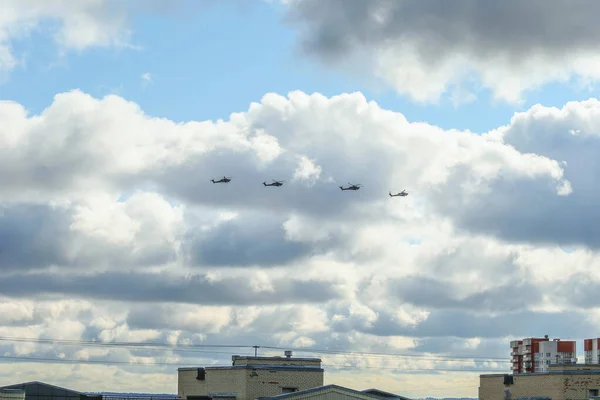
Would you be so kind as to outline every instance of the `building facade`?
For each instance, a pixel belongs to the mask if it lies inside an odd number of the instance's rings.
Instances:
[[[600,364],[600,338],[593,339],[584,339],[584,350],[585,364]]]
[[[549,366],[553,364],[572,364],[576,363],[576,341],[562,341],[559,339],[555,339],[551,341],[543,341],[538,344],[539,350],[534,359],[534,372],[546,372],[549,370]]]
[[[528,338],[518,341],[512,341],[510,345],[512,349],[511,355],[513,363],[512,366],[512,370],[513,374],[530,373],[536,372],[536,355],[539,354],[539,343],[541,342],[550,341],[547,335],[543,338]]]
[[[322,386],[324,382],[324,371],[321,366],[321,359],[315,358],[293,358],[291,352],[286,352],[286,357],[260,357],[232,356],[232,366],[222,367],[184,368],[178,368],[178,398],[192,400],[254,400],[260,397],[273,397],[282,394],[295,392]]]
[[[563,365],[551,364],[546,372],[517,374],[513,375],[493,374],[480,375],[479,400],[502,400],[507,392],[512,399],[528,396],[547,396],[554,400],[580,400],[593,398],[600,395],[600,365],[569,364]]]
[[[576,357],[576,341],[563,341],[559,339],[550,340],[547,335],[543,338],[527,338],[510,342],[511,352],[511,369],[513,374],[518,374],[542,372],[546,372],[551,364],[571,364]]]
[[[25,398],[26,394],[24,390],[20,389],[0,389],[0,400],[25,400]]]

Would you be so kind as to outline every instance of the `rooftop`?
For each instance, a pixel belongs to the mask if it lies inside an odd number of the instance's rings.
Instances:
[[[259,400],[280,400],[289,399],[311,393],[328,390],[334,390],[353,394],[357,397],[364,396],[368,398],[379,399],[386,399],[409,400],[408,398],[394,394],[375,389],[369,389],[364,391],[360,391],[333,384],[323,386],[296,392],[282,394],[277,396],[259,398]]]
[[[200,367],[184,367],[178,368],[178,371],[195,371],[200,368],[204,368],[206,370],[230,370],[234,369],[269,370],[303,370],[320,371],[324,371],[323,367],[318,366],[308,365],[287,365],[265,364],[245,364],[243,365],[221,366],[210,367],[212,366]]]

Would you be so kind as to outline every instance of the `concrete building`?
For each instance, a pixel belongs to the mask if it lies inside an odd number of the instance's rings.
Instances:
[[[559,339],[555,339],[551,341],[545,341],[539,342],[539,353],[536,354],[534,360],[534,372],[546,372],[549,370],[549,366],[553,364],[572,364],[576,363],[576,341],[562,341]]]
[[[285,357],[266,357],[232,356],[232,365],[226,367],[178,368],[178,398],[193,400],[213,400],[217,399],[238,400],[254,400],[260,397],[271,397],[286,393],[295,392],[322,386],[324,381],[324,371],[321,366],[321,358],[294,358],[291,351],[285,351]]]
[[[12,391],[17,390],[25,393],[25,400],[102,400],[102,396],[98,395],[90,395],[80,392],[52,385],[35,381],[0,387],[0,391]]]
[[[600,395],[600,365],[568,364],[550,364],[547,372],[527,373],[510,375],[506,374],[490,374],[480,375],[479,400],[497,400],[505,398],[515,399],[527,396],[547,396],[554,400],[581,400],[593,398]]]
[[[511,368],[513,374],[544,372],[548,371],[548,367],[552,364],[565,364],[572,363],[574,358],[576,358],[576,341],[563,341],[559,339],[550,340],[547,334],[544,338],[527,338],[520,340],[510,342],[512,367]]]
[[[584,339],[584,348],[585,364],[600,364],[600,338],[593,339]]]
[[[258,400],[410,400],[408,398],[376,389],[371,389],[360,391],[336,385],[328,385],[291,393],[283,394],[276,396],[259,398]]]

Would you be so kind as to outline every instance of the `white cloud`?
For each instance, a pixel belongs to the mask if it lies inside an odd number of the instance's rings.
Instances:
[[[148,72],[141,74],[142,86],[144,87],[150,84],[153,80],[153,75]]]
[[[50,20],[58,23],[58,29],[51,33],[61,52],[72,50],[79,51],[95,46],[107,47],[112,46],[121,47],[130,46],[129,39],[131,33],[127,27],[124,7],[111,0],[80,0],[73,2],[68,2],[61,0],[4,0],[0,6],[0,70],[10,71],[18,64],[11,48],[11,41],[30,34],[39,28],[40,23]]]
[[[355,92],[332,97],[295,91],[286,97],[271,93],[228,120],[179,123],[146,115],[138,105],[114,95],[99,99],[78,91],[59,94],[43,112],[32,116],[20,103],[0,101],[0,293],[0,336],[53,337],[130,341],[148,340],[181,343],[265,344],[361,351],[400,351],[431,355],[449,353],[506,358],[506,339],[531,334],[531,320],[541,326],[558,317],[565,322],[552,335],[584,337],[591,333],[599,304],[591,290],[600,278],[593,267],[599,263],[595,199],[600,195],[593,180],[600,122],[600,101],[573,102],[560,109],[537,106],[515,116],[508,124],[482,136],[408,121],[402,114],[386,110]],[[89,366],[78,367],[76,377],[66,378],[67,365],[41,373],[35,378],[91,391],[117,370],[113,389],[175,390],[172,366]],[[228,354],[134,352],[130,349],[79,348],[74,346],[0,342],[0,354],[90,359],[161,360],[182,364],[228,362]],[[406,385],[407,380],[390,368],[456,368],[456,364],[421,358],[415,360],[324,355],[329,379],[343,384],[352,373],[337,368],[343,364],[365,367],[364,380],[374,379],[377,366],[398,379],[386,389],[418,394],[418,384]],[[341,192],[337,186],[351,180],[365,185],[357,192]],[[273,178],[287,180],[281,188],[263,188],[261,181]],[[24,380],[31,375],[0,370],[10,382]],[[386,193],[409,188],[407,198],[389,198]],[[233,176],[229,184],[211,184],[210,177]],[[504,368],[500,365],[471,362],[470,368]],[[427,375],[427,380],[442,385],[443,380]],[[459,382],[474,379],[451,374]],[[572,253],[561,251],[561,246],[575,247]],[[140,380],[122,378],[146,373]]]

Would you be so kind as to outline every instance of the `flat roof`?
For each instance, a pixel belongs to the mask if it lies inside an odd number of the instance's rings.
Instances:
[[[235,359],[238,360],[271,360],[271,361],[275,360],[279,361],[280,360],[303,361],[308,361],[319,362],[323,361],[319,358],[309,357],[297,357],[275,356],[242,356],[234,355]]]
[[[178,371],[195,371],[201,368],[208,370],[242,370],[246,369],[257,370],[285,370],[324,371],[324,369],[319,366],[303,365],[282,365],[248,364],[243,365],[227,366],[217,366],[213,367],[209,366],[201,367],[184,367],[178,368]]]

